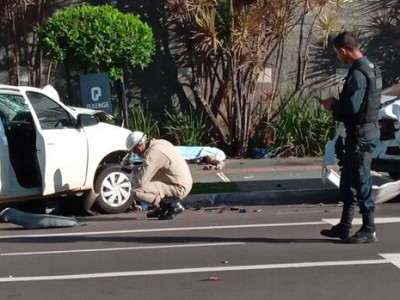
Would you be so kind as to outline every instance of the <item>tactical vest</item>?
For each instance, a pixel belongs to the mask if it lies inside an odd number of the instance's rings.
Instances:
[[[381,101],[382,79],[381,74],[379,68],[371,63],[369,64],[361,64],[358,59],[351,68],[351,70],[357,70],[363,73],[366,78],[367,82],[367,89],[362,103],[359,112],[349,121],[360,124],[377,122],[378,118],[378,112],[381,107]]]

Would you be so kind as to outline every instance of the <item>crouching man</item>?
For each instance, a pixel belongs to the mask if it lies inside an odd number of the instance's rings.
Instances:
[[[138,155],[142,156],[143,164],[134,169],[135,185],[133,192],[136,201],[148,203],[154,207],[153,211],[146,215],[151,218],[156,217],[161,220],[170,220],[183,211],[184,209],[180,202],[184,198],[188,195],[192,187],[193,182],[190,170],[185,160],[177,149],[168,141],[161,139],[154,139],[148,140],[146,135],[142,132],[138,131],[133,131],[127,138],[127,149]]]

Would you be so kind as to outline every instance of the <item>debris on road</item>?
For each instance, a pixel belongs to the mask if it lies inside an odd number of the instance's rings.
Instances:
[[[0,217],[3,218],[5,222],[12,223],[19,225],[27,229],[49,228],[62,227],[72,227],[76,226],[81,225],[75,218],[71,217],[57,216],[53,215],[41,214],[36,214],[24,212],[13,208],[8,207],[0,212]]]
[[[226,260],[226,261],[221,262],[221,263],[226,264],[228,264],[230,262]]]
[[[218,277],[214,276],[210,276],[208,280],[209,281],[218,281],[219,280]]]
[[[217,212],[221,214],[222,213],[226,210],[226,207],[223,207]]]

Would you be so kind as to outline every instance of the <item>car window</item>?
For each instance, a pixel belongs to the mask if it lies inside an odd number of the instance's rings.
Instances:
[[[53,100],[42,94],[34,92],[27,92],[27,96],[34,109],[39,120],[40,125],[42,129],[58,129],[66,127],[73,127],[73,123],[69,114],[66,110]]]
[[[20,95],[6,94],[0,94],[0,115],[3,123],[22,122],[31,122],[31,114],[28,107],[25,102],[24,98]]]

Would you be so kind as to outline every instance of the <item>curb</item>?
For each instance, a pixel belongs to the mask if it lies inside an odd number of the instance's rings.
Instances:
[[[245,206],[268,205],[287,205],[310,204],[338,204],[340,199],[339,189],[335,188],[323,188],[317,189],[312,189],[278,190],[261,191],[213,194],[189,194],[186,198],[182,200],[182,204],[187,207],[191,208],[218,206]]]

